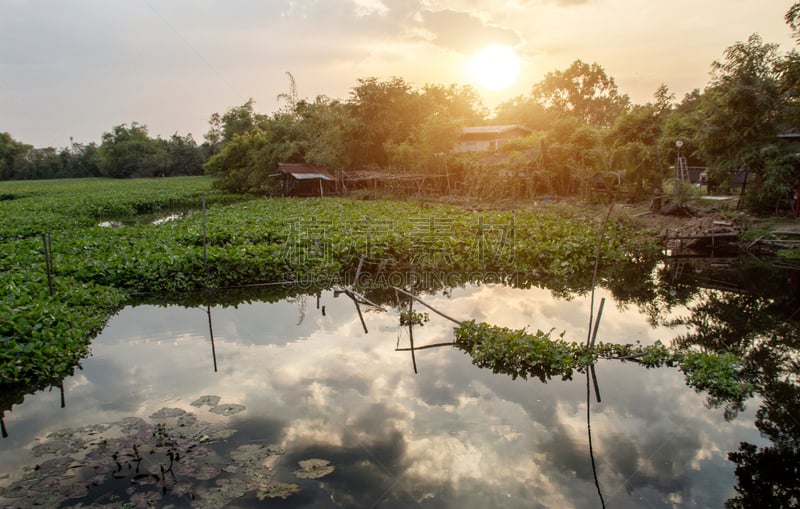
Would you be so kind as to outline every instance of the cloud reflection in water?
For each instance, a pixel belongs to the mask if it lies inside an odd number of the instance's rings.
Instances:
[[[300,459],[315,457],[329,459],[337,470],[321,482],[304,484],[303,502],[312,506],[383,507],[422,505],[426,507],[597,507],[599,503],[588,454],[585,380],[523,381],[473,367],[465,353],[449,347],[415,352],[419,373],[414,375],[409,354],[395,351],[396,345],[407,346],[407,330],[399,328],[398,310],[366,313],[370,334],[364,333],[351,301],[324,291],[319,298],[327,313],[317,309],[314,295],[289,301],[212,308],[218,371],[214,373],[205,309],[145,306],[124,309],[95,341],[83,371],[65,381],[67,408],[59,409],[48,392],[32,396],[5,418],[12,436],[0,444],[0,461],[11,475],[30,458],[24,451],[50,431],[98,422],[111,422],[130,415],[145,417],[165,405],[197,411],[188,404],[200,395],[215,394],[227,403],[244,404],[248,410],[231,418],[239,431],[230,444],[253,442],[275,443],[287,451],[283,468],[289,473]],[[599,478],[608,507],[720,507],[733,494],[734,474],[726,455],[742,441],[760,442],[750,409],[733,422],[724,422],[720,410],[705,409],[703,396],[686,387],[680,371],[667,368],[648,370],[636,365],[605,361],[596,366],[603,403],[592,402],[592,433]],[[544,290],[518,290],[497,286],[457,288],[451,296],[425,296],[426,300],[455,317],[470,318],[505,326],[565,330],[567,338],[583,339],[588,321],[588,298],[557,302]],[[643,315],[607,304],[600,329],[600,339],[649,343],[674,336],[676,331],[650,328]],[[451,323],[431,313],[431,321],[413,331],[416,345],[452,340]]]

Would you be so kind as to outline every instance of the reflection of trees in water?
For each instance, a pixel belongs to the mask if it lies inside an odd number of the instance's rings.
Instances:
[[[797,415],[800,404],[800,392],[795,375],[795,381],[775,379],[768,382],[764,395],[764,400],[757,413],[756,425],[762,435],[771,440],[772,445],[760,448],[752,444],[744,442],[740,444],[738,451],[729,453],[728,458],[736,464],[737,495],[726,502],[726,507],[732,508],[763,507],[800,507],[800,420]]]
[[[729,453],[729,459],[736,464],[737,495],[725,504],[730,508],[761,507],[800,507],[800,359],[800,296],[797,270],[773,270],[757,265],[737,266],[735,274],[726,266],[717,270],[707,265],[689,266],[678,279],[674,277],[675,269],[668,264],[656,272],[657,286],[651,316],[663,324],[685,326],[689,331],[673,340],[673,346],[684,350],[695,349],[712,352],[733,352],[741,361],[740,377],[751,383],[762,399],[755,423],[761,434],[773,443],[767,447],[758,447],[749,443],[742,443],[737,451]],[[743,402],[709,398],[709,404],[725,407],[726,418],[733,418]],[[669,313],[676,305],[687,305],[688,313],[670,319]],[[718,290],[720,281],[730,285],[728,291]],[[701,281],[701,286],[692,283],[693,279]]]
[[[772,446],[762,448],[743,442],[738,451],[729,453],[729,459],[736,464],[737,496],[727,502],[727,507],[800,507],[800,368],[800,276],[797,270],[771,269],[762,265],[742,264],[737,260],[670,260],[659,265],[655,259],[642,259],[605,267],[601,272],[600,284],[612,292],[619,306],[634,305],[646,313],[653,325],[682,326],[688,331],[674,339],[671,346],[675,351],[735,355],[740,368],[735,372],[712,372],[711,376],[730,377],[730,383],[749,383],[761,397],[761,406],[757,412],[756,425],[764,437],[772,441]],[[506,279],[507,284],[523,288],[534,286],[549,289],[557,296],[574,296],[589,292],[585,279],[574,281],[569,277],[560,279],[520,277]],[[706,389],[707,401],[712,408],[724,407],[725,419],[733,419],[744,406],[746,394]],[[519,375],[514,369],[519,363],[490,362],[486,366],[498,372]],[[688,384],[691,373],[682,365]],[[527,366],[524,373],[531,374],[531,367]],[[723,379],[718,381],[723,387],[728,381]],[[675,309],[682,309],[680,315],[675,315]],[[548,380],[552,373],[539,379]],[[550,366],[544,362],[538,368]]]

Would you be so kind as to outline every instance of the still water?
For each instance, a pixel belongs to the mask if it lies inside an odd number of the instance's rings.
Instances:
[[[234,306],[141,305],[124,308],[92,343],[92,356],[59,388],[30,395],[3,417],[8,436],[0,441],[0,483],[14,498],[0,498],[10,508],[39,502],[64,507],[227,507],[320,507],[597,508],[722,507],[735,493],[735,466],[726,456],[742,442],[767,445],[754,425],[758,396],[750,399],[736,417],[726,421],[722,409],[709,406],[707,396],[688,387],[678,368],[647,369],[635,363],[605,360],[595,366],[598,393],[579,372],[570,380],[522,380],[473,366],[468,354],[451,347],[398,352],[409,345],[409,330],[399,325],[399,307],[386,304],[382,312],[363,305],[365,331],[351,299],[328,290],[269,302],[246,301]],[[588,294],[555,298],[550,291],[483,284],[420,296],[427,302],[457,319],[473,319],[507,327],[565,331],[565,338],[585,341],[591,311]],[[601,289],[595,299],[607,298],[597,339],[622,343],[668,341],[685,331],[685,327],[654,326],[637,306],[616,302],[610,293]],[[429,321],[413,329],[415,346],[453,341],[452,323],[429,311]],[[34,466],[46,464],[49,474],[35,477]],[[164,436],[172,436],[172,443],[152,445]],[[669,312],[676,316],[688,311],[679,305]]]

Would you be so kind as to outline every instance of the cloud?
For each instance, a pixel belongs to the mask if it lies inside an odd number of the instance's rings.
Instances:
[[[450,10],[443,10],[439,11],[421,11],[422,26],[431,36],[431,42],[444,48],[467,54],[472,53],[489,44],[500,44],[514,46],[520,44],[522,40],[518,33],[511,29],[489,24],[469,13]]]

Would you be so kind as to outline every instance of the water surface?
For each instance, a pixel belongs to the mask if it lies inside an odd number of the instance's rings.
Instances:
[[[600,401],[582,373],[569,380],[523,380],[477,368],[463,351],[446,347],[406,352],[396,349],[409,346],[409,330],[399,325],[399,307],[387,304],[382,312],[363,306],[366,334],[351,299],[330,290],[268,302],[245,302],[235,306],[194,307],[143,305],[124,308],[92,344],[92,356],[63,384],[64,408],[58,388],[31,395],[3,416],[9,436],[0,442],[0,486],[11,486],[26,468],[57,454],[33,457],[32,448],[47,441],[49,432],[136,417],[153,424],[161,408],[177,408],[193,414],[211,429],[234,429],[230,436],[212,442],[214,457],[222,462],[244,444],[268,445],[278,452],[268,463],[274,481],[297,485],[299,492],[270,502],[286,507],[587,507],[720,507],[735,494],[734,465],[726,456],[743,442],[766,445],[754,424],[759,399],[751,399],[737,417],[726,422],[721,408],[709,408],[706,395],[687,387],[683,374],[676,368],[647,369],[634,363],[605,360],[595,366]],[[458,319],[472,319],[510,327],[551,330],[582,342],[586,338],[591,304],[588,295],[556,299],[547,289],[516,289],[500,285],[472,285],[421,298]],[[129,474],[89,489],[85,497],[62,501],[64,507],[125,501],[133,493],[146,493],[155,504],[204,507],[223,506],[203,495],[238,474],[223,471],[180,492],[133,485]],[[595,299],[607,298],[597,339],[622,343],[666,341],[686,331],[685,327],[653,326],[636,306],[617,303],[609,292],[600,291]],[[415,346],[452,341],[452,323],[429,311],[429,321],[413,330]],[[299,461],[314,458],[327,460],[336,470],[317,479],[298,479]],[[244,406],[244,410],[227,416],[210,412],[211,405],[191,405],[205,395],[217,396],[223,404]],[[235,507],[264,506],[252,492],[228,501]],[[70,475],[87,477],[88,462],[79,463]],[[685,307],[675,307],[670,316],[688,313]],[[0,500],[13,506],[31,499]]]

